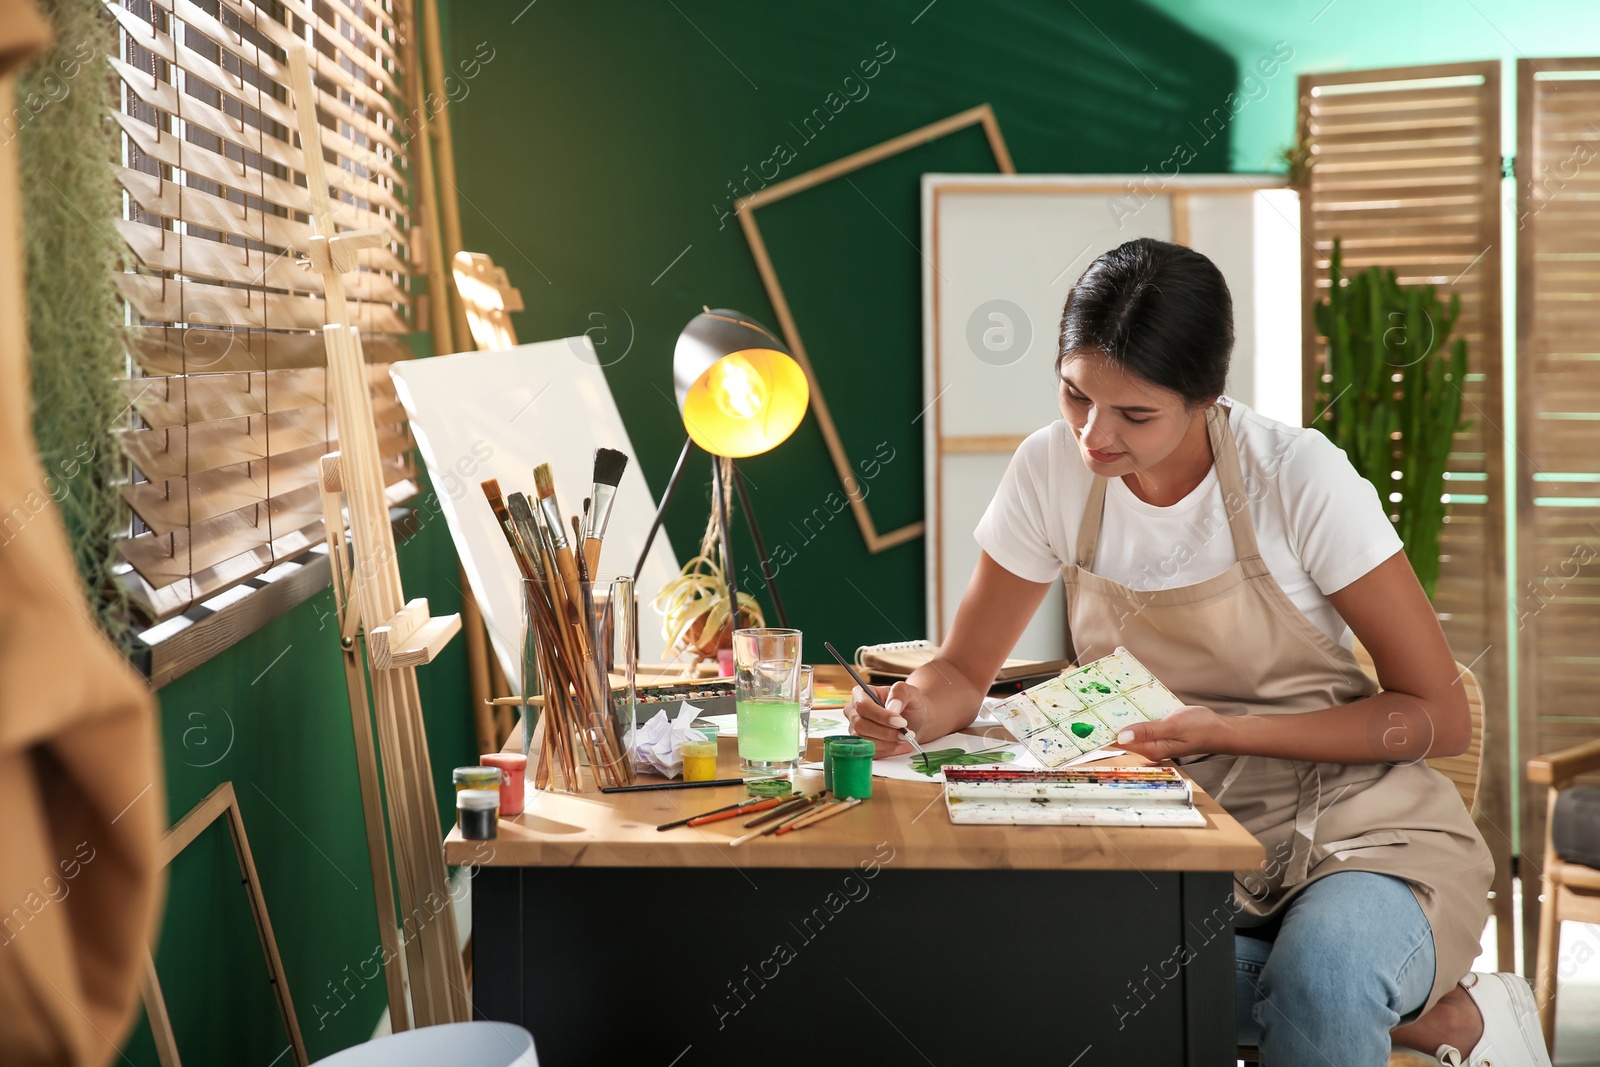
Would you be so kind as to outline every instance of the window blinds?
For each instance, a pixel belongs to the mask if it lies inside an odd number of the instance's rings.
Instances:
[[[326,387],[321,327],[326,320],[321,277],[296,262],[310,237],[309,198],[288,83],[286,45],[310,46],[328,175],[337,192],[340,227],[382,229],[389,243],[360,253],[361,270],[346,277],[352,321],[362,330],[375,418],[391,504],[416,493],[409,432],[386,366],[410,355],[404,336],[412,330],[410,202],[406,184],[406,148],[414,130],[406,101],[409,7],[387,0],[106,0],[121,32],[120,55],[111,59],[122,92],[114,118],[122,132],[120,233],[133,254],[130,269],[116,278],[129,307],[130,358],[125,390],[131,421],[118,437],[130,471],[123,493],[135,520],[119,548],[132,569],[125,577],[131,594],[155,620],[171,617],[323,542],[316,460],[338,445]]]

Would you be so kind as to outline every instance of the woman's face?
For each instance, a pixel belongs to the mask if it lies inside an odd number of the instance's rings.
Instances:
[[[1063,416],[1072,429],[1085,463],[1091,472],[1109,478],[1151,469],[1173,453],[1185,436],[1198,412],[1180,394],[1149,381],[1097,352],[1072,353],[1059,364],[1058,402]]]

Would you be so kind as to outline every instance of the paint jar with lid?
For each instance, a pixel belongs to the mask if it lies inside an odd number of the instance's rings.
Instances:
[[[823,738],[824,789],[832,794],[834,788],[833,773],[834,747],[839,743],[860,740],[851,736],[846,735]]]
[[[480,760],[481,766],[497,768],[503,773],[499,784],[500,798],[500,812],[502,816],[514,816],[522,813],[524,809],[524,791],[527,757],[521,753],[500,752],[481,755]]]
[[[717,724],[702,719],[691,722],[688,733],[683,740],[681,750],[683,768],[682,775],[685,782],[714,780],[717,775],[717,762],[719,729]]]
[[[452,775],[455,789],[458,795],[465,790],[488,790],[495,791],[497,796],[502,778],[502,772],[498,767],[486,766],[467,766],[454,768]]]
[[[830,738],[826,754],[832,761],[831,777],[827,786],[835,797],[841,799],[870,798],[872,789],[872,765],[875,752],[875,743],[869,739],[857,737]]]
[[[497,834],[499,790],[464,789],[457,792],[458,819],[463,840],[486,840],[495,838]]]

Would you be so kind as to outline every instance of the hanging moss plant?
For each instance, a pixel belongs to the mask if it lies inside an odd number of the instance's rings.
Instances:
[[[113,424],[128,408],[116,380],[127,375],[122,303],[113,279],[126,254],[113,224],[120,211],[112,161],[117,157],[111,77],[102,57],[116,52],[116,38],[101,0],[42,0],[55,32],[54,48],[24,73],[16,89],[21,128],[6,131],[19,137],[35,431],[45,478],[28,500],[4,503],[14,520],[6,536],[25,536],[17,506],[31,519],[52,501],[63,519],[91,607],[111,639],[125,644],[131,631],[125,602],[112,575],[115,534],[125,519],[118,491]]]
[[[1442,301],[1431,286],[1399,286],[1394,271],[1374,266],[1347,278],[1342,269],[1342,245],[1336,238],[1331,259],[1329,297],[1314,307],[1315,326],[1328,343],[1328,380],[1319,382],[1320,429],[1343,449],[1359,473],[1374,484],[1394,520],[1410,562],[1429,598],[1434,595],[1440,571],[1439,538],[1449,510],[1444,498],[1444,477],[1455,434],[1469,425],[1460,418],[1467,357],[1466,339],[1451,337],[1461,309],[1458,295]]]

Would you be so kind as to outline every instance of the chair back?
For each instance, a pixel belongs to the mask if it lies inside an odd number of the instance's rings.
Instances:
[[[1466,693],[1472,725],[1471,740],[1467,749],[1459,755],[1439,757],[1427,760],[1427,764],[1441,773],[1455,785],[1469,811],[1476,813],[1475,802],[1483,765],[1483,745],[1484,713],[1482,690],[1476,678],[1467,667],[1456,662]],[[1367,650],[1356,639],[1353,649],[1354,656],[1364,672],[1377,681],[1376,666]]]

